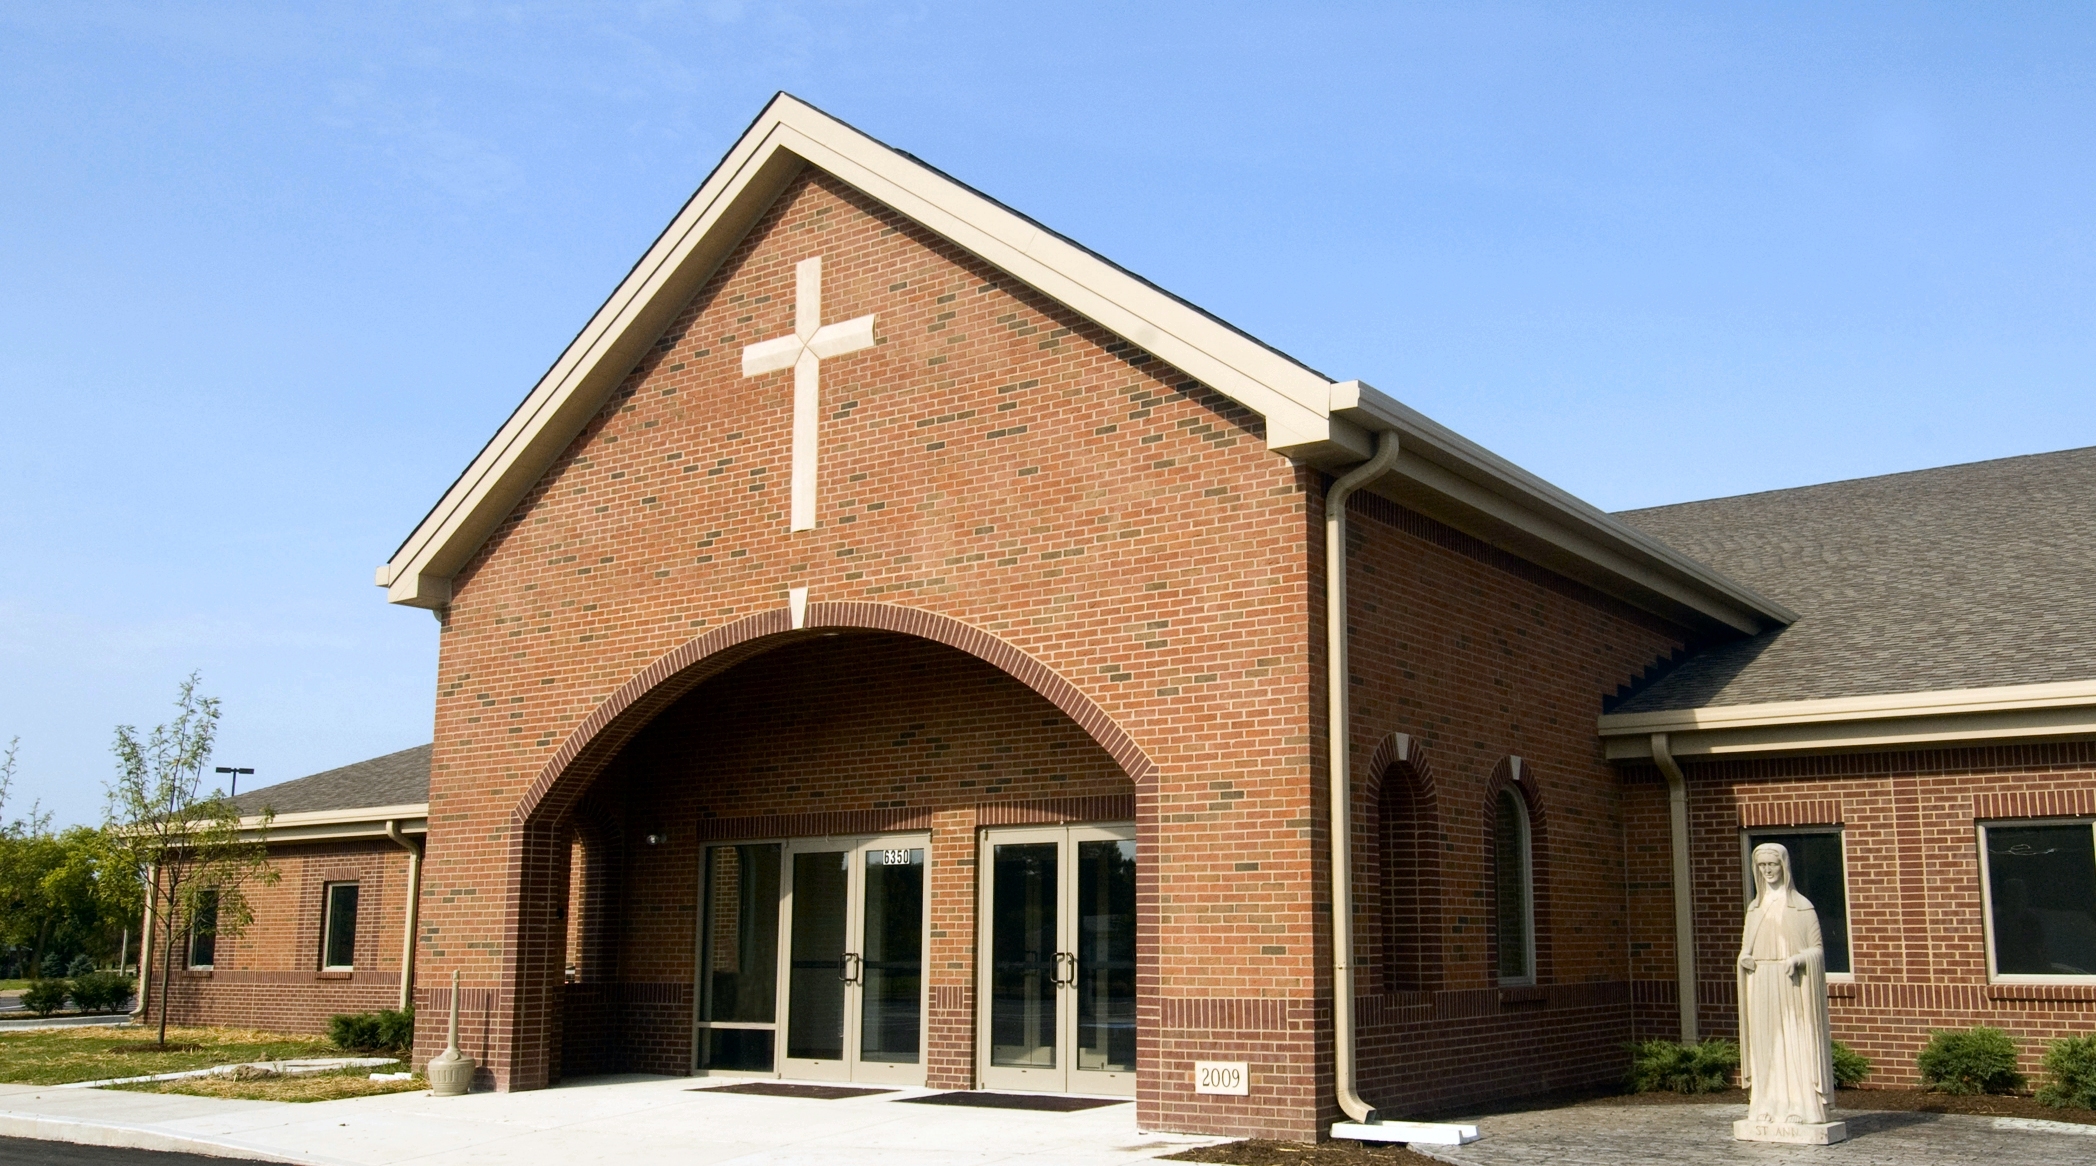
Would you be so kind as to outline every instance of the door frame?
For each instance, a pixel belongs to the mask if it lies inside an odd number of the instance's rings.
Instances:
[[[933,855],[930,832],[787,838],[781,847],[779,948],[774,1077],[815,1080],[845,1080],[921,1087],[926,1080],[929,1057],[931,891]],[[863,969],[857,979],[845,983],[841,1058],[836,1061],[788,1057],[788,1038],[791,1021],[793,855],[842,851],[847,854],[845,952],[858,955],[864,947],[864,853],[883,849],[923,849],[924,872],[920,913],[920,959],[918,1060],[910,1064],[860,1061],[859,1055],[863,1006]]]
[[[1134,823],[1111,822],[1042,826],[987,827],[979,832],[977,864],[976,1078],[980,1088],[1125,1096],[1135,1096],[1136,1069],[1112,1072],[1079,1069],[1076,1065],[1077,1010],[1073,984],[1059,985],[1055,995],[1055,1033],[1056,1065],[1052,1070],[991,1065],[993,910],[995,887],[994,846],[1001,843],[1054,842],[1058,845],[1056,900],[1058,969],[1063,952],[1074,958],[1080,947],[1076,923],[1077,843],[1088,841],[1137,841]],[[1137,863],[1145,859],[1138,851]]]

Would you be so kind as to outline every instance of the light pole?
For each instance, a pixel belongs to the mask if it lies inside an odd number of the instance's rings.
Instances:
[[[239,775],[252,775],[255,771],[251,768],[240,768],[219,766],[215,768],[215,773],[231,775],[228,797],[237,796],[237,783]]]

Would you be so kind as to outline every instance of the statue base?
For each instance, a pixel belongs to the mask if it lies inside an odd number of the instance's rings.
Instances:
[[[1734,1122],[1733,1135],[1736,1140],[1808,1145],[1829,1145],[1845,1141],[1848,1135],[1845,1122],[1797,1123],[1759,1122],[1748,1118]]]

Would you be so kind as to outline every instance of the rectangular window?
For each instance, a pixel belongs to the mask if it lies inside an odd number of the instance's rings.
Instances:
[[[705,1071],[770,1073],[773,1069],[780,909],[781,848],[779,843],[708,846],[703,873],[705,913],[701,942],[698,1068]]]
[[[198,895],[194,903],[190,921],[188,966],[194,969],[210,969],[214,966],[218,897],[217,890],[205,890]]]
[[[2096,977],[2096,823],[2080,822],[1991,823],[1980,826],[1992,972],[1997,978],[2046,979]]]
[[[1789,851],[1792,876],[1800,893],[1813,904],[1821,927],[1825,969],[1831,975],[1846,975],[1852,972],[1847,909],[1843,835],[1840,827],[1812,828],[1790,828],[1750,831],[1744,835],[1743,868],[1747,902],[1751,903],[1756,893],[1752,854],[1756,847],[1770,842],[1782,845]]]
[[[324,914],[322,932],[322,969],[328,971],[353,971],[359,889],[357,883],[334,883],[324,887]]]

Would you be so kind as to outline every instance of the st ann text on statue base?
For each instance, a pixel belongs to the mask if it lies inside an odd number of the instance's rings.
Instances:
[[[1734,1139],[1824,1146],[1846,1140],[1846,1123],[1828,1120],[1837,1083],[1832,1066],[1823,946],[1816,910],[1794,885],[1787,848],[1771,843],[1756,847],[1752,856],[1758,892],[1746,915],[1737,967],[1742,1081],[1750,1093],[1748,1116],[1734,1124]]]

